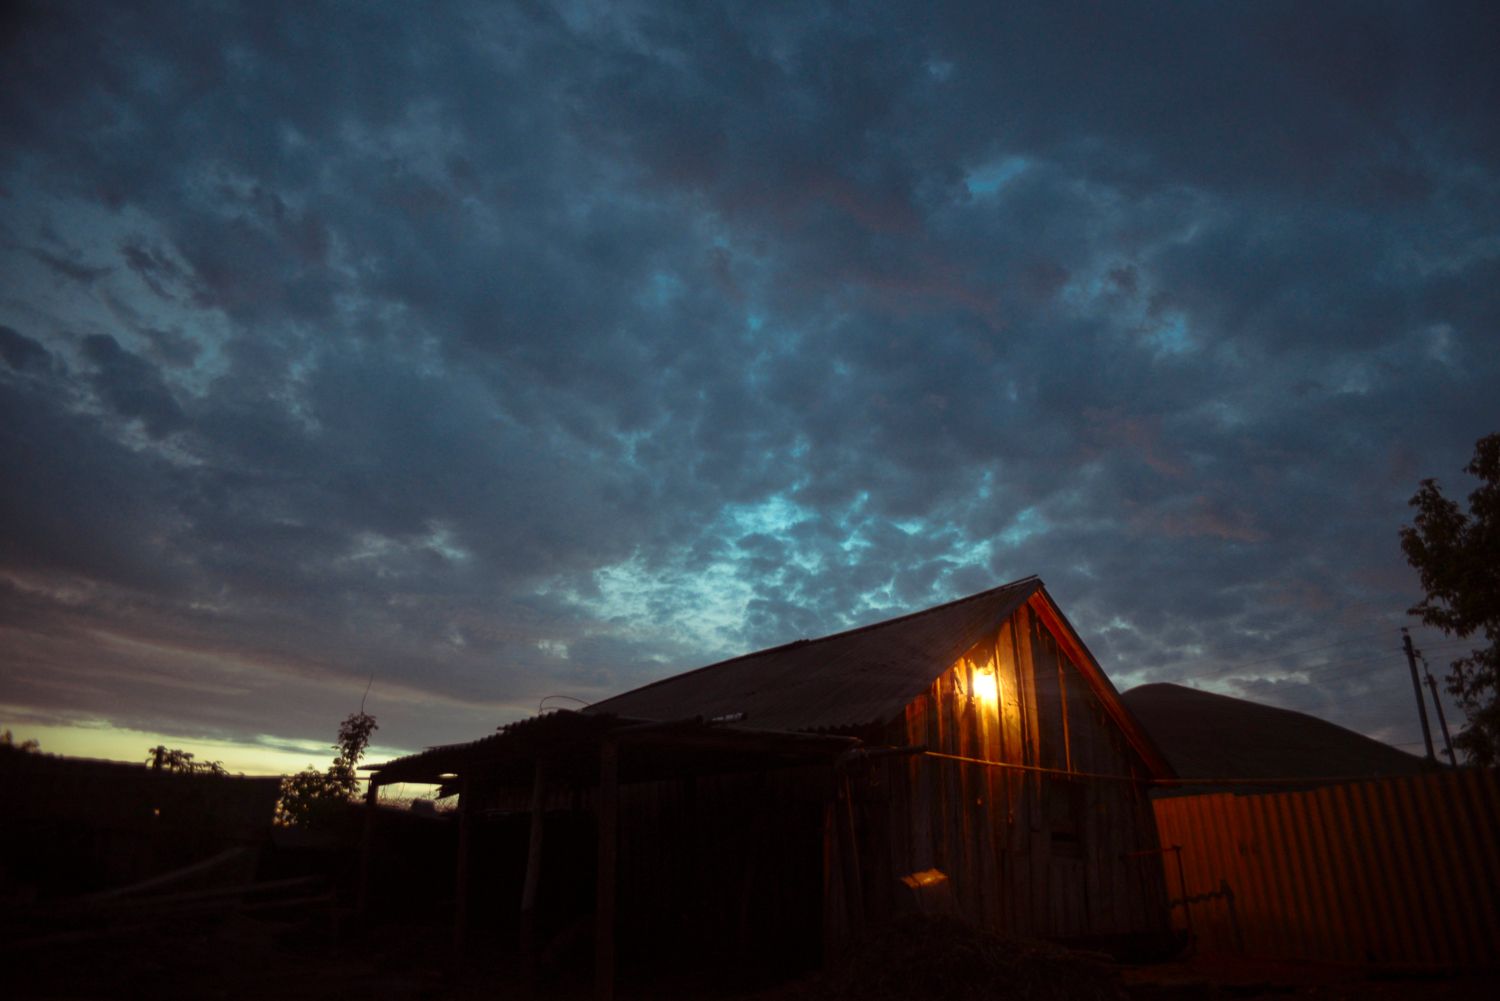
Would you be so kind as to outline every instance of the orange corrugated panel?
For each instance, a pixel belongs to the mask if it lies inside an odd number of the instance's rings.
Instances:
[[[1296,955],[1296,936],[1291,926],[1295,920],[1295,905],[1285,891],[1278,840],[1279,831],[1274,812],[1275,797],[1251,796],[1240,798],[1242,818],[1249,830],[1253,831],[1255,850],[1249,860],[1252,873],[1252,881],[1261,897],[1257,913],[1263,944],[1260,951],[1283,955]]]
[[[1364,879],[1373,892],[1378,908],[1373,916],[1378,936],[1375,960],[1384,963],[1400,962],[1410,933],[1410,909],[1400,879],[1400,862],[1388,832],[1383,826],[1372,823],[1372,816],[1378,812],[1378,783],[1359,783],[1348,787],[1351,810],[1351,839],[1366,849]]]
[[[1227,844],[1232,851],[1234,843],[1233,821],[1223,816],[1225,803],[1230,801],[1230,796],[1204,797],[1187,806],[1191,829],[1185,832],[1197,861],[1198,877],[1194,880],[1195,896],[1202,897],[1202,902],[1194,904],[1195,926],[1201,926],[1205,949],[1223,951],[1237,949],[1230,906],[1224,899],[1214,896],[1226,880],[1237,882],[1231,854],[1225,850]],[[1208,837],[1210,832],[1217,833],[1219,837]]]
[[[1462,963],[1467,950],[1463,922],[1457,917],[1472,908],[1469,885],[1458,877],[1456,862],[1458,855],[1450,809],[1441,792],[1448,779],[1447,774],[1437,774],[1409,784],[1415,802],[1415,816],[1422,825],[1422,856],[1433,888],[1434,920],[1433,939],[1442,963]]]
[[[1437,843],[1435,852],[1453,889],[1451,897],[1446,901],[1453,949],[1459,963],[1471,964],[1481,960],[1497,936],[1478,919],[1494,897],[1475,876],[1476,859],[1489,839],[1477,832],[1471,818],[1475,812],[1467,796],[1476,774],[1459,772],[1437,776],[1428,788],[1434,806]]]
[[[1493,965],[1500,954],[1500,785],[1493,771],[1466,771],[1353,784],[1303,793],[1240,797],[1221,795],[1182,798],[1155,803],[1163,844],[1183,844],[1186,884],[1178,893],[1199,899],[1192,907],[1193,924],[1204,952],[1229,949],[1348,962]],[[1173,913],[1174,927],[1185,927],[1184,914]]]
[[[1210,898],[1211,902],[1204,910],[1205,916],[1211,920],[1218,948],[1243,951],[1245,930],[1239,915],[1244,906],[1244,888],[1237,847],[1239,838],[1231,795],[1203,797],[1201,814],[1194,817],[1194,845],[1206,860],[1208,877],[1205,881],[1204,894],[1216,893],[1225,885],[1240,899]]]
[[[1291,844],[1301,860],[1305,907],[1310,923],[1310,931],[1304,947],[1304,954],[1313,957],[1330,953],[1335,949],[1332,928],[1334,920],[1326,875],[1327,865],[1325,847],[1315,834],[1313,816],[1317,807],[1310,793],[1298,793],[1286,798],[1293,823]]]
[[[1500,838],[1495,837],[1495,832],[1500,829],[1500,773],[1489,771],[1480,776],[1476,776],[1475,793],[1486,808],[1476,823],[1476,831],[1487,832],[1488,837],[1482,839],[1483,851],[1481,863],[1484,867],[1489,938],[1489,961],[1493,963],[1500,952]]]
[[[1496,772],[1469,770],[1459,774],[1446,787],[1452,807],[1450,828],[1458,845],[1451,864],[1473,893],[1459,921],[1465,927],[1469,962],[1493,965],[1500,950],[1500,851],[1495,834],[1500,821],[1500,798],[1496,789]]]
[[[1498,896],[1493,880],[1487,885],[1483,874],[1488,867],[1486,857],[1493,847],[1494,818],[1485,819],[1484,784],[1493,777],[1489,772],[1463,771],[1437,776],[1431,785],[1432,799],[1440,805],[1441,816],[1436,826],[1440,835],[1439,854],[1450,881],[1457,888],[1449,901],[1454,950],[1462,963],[1494,963],[1500,932],[1491,916]]]
[[[1431,872],[1433,862],[1421,833],[1420,807],[1413,790],[1426,776],[1413,780],[1380,783],[1386,802],[1384,810],[1378,819],[1397,835],[1402,859],[1405,864],[1408,897],[1412,902],[1413,934],[1407,941],[1407,961],[1421,964],[1434,965],[1442,962],[1436,931],[1441,920]]]
[[[1243,902],[1241,916],[1247,950],[1257,953],[1270,953],[1276,950],[1276,926],[1272,893],[1266,883],[1263,860],[1266,849],[1261,837],[1257,815],[1248,805],[1249,797],[1236,797],[1227,805],[1235,820],[1235,835],[1242,849],[1238,854],[1239,872]]]
[[[1173,909],[1173,927],[1186,929],[1190,920],[1202,948],[1204,942],[1213,940],[1213,923],[1207,908],[1201,904],[1188,902],[1206,892],[1210,863],[1206,855],[1206,845],[1200,843],[1192,816],[1203,807],[1199,800],[1206,797],[1186,797],[1177,799],[1159,800],[1155,803],[1164,846],[1177,844],[1182,847],[1183,907]]]
[[[1359,824],[1349,785],[1327,789],[1338,842],[1344,853],[1344,871],[1347,875],[1346,890],[1349,895],[1346,900],[1346,912],[1354,918],[1351,938],[1359,939],[1354,942],[1360,961],[1372,955],[1382,940],[1382,929],[1375,916],[1380,913],[1379,894],[1374,891],[1367,874],[1371,868],[1369,847],[1363,838],[1354,836]]]
[[[1369,819],[1370,823],[1388,837],[1396,863],[1396,869],[1387,875],[1405,905],[1400,917],[1405,919],[1397,962],[1430,965],[1435,964],[1430,935],[1431,917],[1429,911],[1432,896],[1428,891],[1421,857],[1410,835],[1410,816],[1408,803],[1399,782],[1382,781],[1372,784],[1378,800]]]
[[[1310,794],[1299,793],[1286,798],[1290,823],[1288,842],[1290,849],[1299,862],[1303,908],[1307,918],[1307,936],[1304,943],[1304,954],[1312,957],[1331,953],[1334,948],[1332,929],[1334,922],[1325,876],[1327,869],[1324,848],[1314,829],[1315,804]]]
[[[1500,944],[1500,840],[1494,833],[1500,830],[1500,772],[1491,770],[1474,776],[1471,788],[1476,801],[1475,822],[1471,830],[1481,844],[1478,860],[1487,891],[1486,902],[1492,944]]]
[[[1323,874],[1328,886],[1328,897],[1331,911],[1330,928],[1333,945],[1328,958],[1351,962],[1362,961],[1364,936],[1357,902],[1353,892],[1352,862],[1331,791],[1325,787],[1309,794],[1311,811],[1323,850],[1324,867]]]
[[[1287,954],[1301,956],[1315,955],[1316,925],[1309,907],[1305,856],[1299,852],[1296,842],[1296,821],[1293,815],[1295,795],[1268,795],[1261,798],[1272,841],[1272,865],[1279,900],[1278,913],[1283,914],[1282,934],[1286,942]]]
[[[1424,854],[1431,869],[1430,884],[1433,895],[1432,911],[1434,918],[1431,934],[1434,947],[1444,965],[1454,965],[1462,962],[1463,951],[1458,916],[1465,908],[1466,888],[1457,876],[1454,860],[1454,848],[1448,822],[1448,812],[1441,795],[1442,774],[1413,785],[1412,792],[1423,837]]]
[[[1382,846],[1385,862],[1375,875],[1385,886],[1395,904],[1387,918],[1394,932],[1392,950],[1384,961],[1400,963],[1414,963],[1419,952],[1417,945],[1423,934],[1422,908],[1414,862],[1399,821],[1400,806],[1390,798],[1391,783],[1378,781],[1362,784],[1357,790],[1364,800],[1365,813],[1362,819],[1363,825]]]
[[[1153,803],[1160,841],[1163,847],[1182,844],[1184,839],[1179,828],[1178,815],[1181,809],[1172,809],[1170,800],[1158,800]],[[1178,892],[1173,893],[1173,888],[1176,872],[1169,872],[1167,876],[1168,895],[1169,899],[1186,899],[1191,893],[1185,886],[1178,886]],[[1173,928],[1186,928],[1184,907],[1169,907],[1169,917]],[[1184,874],[1191,871],[1188,859],[1184,859]],[[1170,860],[1163,857],[1169,867],[1175,869]]]
[[[1241,797],[1238,804],[1241,824],[1251,850],[1245,857],[1245,869],[1247,888],[1251,897],[1246,909],[1254,913],[1256,945],[1249,948],[1253,952],[1289,955],[1291,942],[1286,932],[1285,906],[1280,899],[1276,878],[1274,841],[1270,834],[1261,797]]]

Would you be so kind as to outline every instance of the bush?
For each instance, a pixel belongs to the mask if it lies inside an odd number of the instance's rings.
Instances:
[[[375,717],[361,711],[349,715],[340,725],[336,744],[332,745],[339,753],[326,772],[320,772],[312,766],[282,780],[281,798],[277,807],[277,822],[284,825],[307,827],[316,826],[354,800],[358,791],[357,767],[369,744],[371,735],[378,727]]]

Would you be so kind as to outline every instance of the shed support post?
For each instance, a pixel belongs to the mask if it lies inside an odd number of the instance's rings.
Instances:
[[[521,906],[520,929],[522,957],[529,966],[534,963],[536,955],[536,934],[535,921],[541,869],[545,820],[546,792],[546,775],[545,760],[539,756],[536,762],[534,785],[531,802],[531,817],[527,861]]]
[[[835,773],[837,782],[834,816],[843,885],[843,893],[847,914],[847,933],[851,942],[863,929],[865,915],[860,862],[854,822],[853,784],[846,769],[837,768]]]
[[[597,1001],[613,1001],[615,964],[615,930],[614,926],[616,886],[618,789],[618,743],[607,739],[601,746],[598,821],[598,845],[596,923],[596,959],[595,992]]]
[[[471,773],[466,771],[461,774],[458,808],[458,838],[455,895],[454,927],[453,931],[455,954],[461,953],[467,933],[467,905],[468,899],[471,811]]]
[[[367,791],[365,796],[363,826],[360,856],[359,881],[356,902],[356,912],[363,916],[368,903],[377,812],[378,791],[379,785],[377,776],[372,774],[369,779]]]

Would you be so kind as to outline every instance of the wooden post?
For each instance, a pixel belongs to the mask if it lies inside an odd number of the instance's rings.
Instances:
[[[1066,770],[1071,773],[1074,769],[1072,760],[1067,698],[1067,685],[1065,671],[1066,657],[1060,648],[1056,655],[1057,664],[1063,737],[1065,753]]]
[[[839,768],[836,772],[838,782],[835,807],[835,817],[847,918],[848,933],[851,940],[861,932],[864,922],[864,903],[862,891],[861,868],[857,850],[856,834],[854,829],[852,783],[845,769]]]
[[[460,776],[460,785],[458,809],[458,844],[456,874],[454,927],[453,931],[455,954],[461,954],[467,931],[467,903],[469,876],[471,773],[465,770]]]
[[[1436,764],[1436,758],[1421,686],[1415,662],[1415,654],[1407,628],[1402,626],[1404,652],[1409,664],[1412,682],[1417,703],[1426,752],[1426,759],[1429,763]]]
[[[841,895],[842,877],[836,874],[836,865],[838,853],[834,815],[839,806],[836,792],[824,805],[823,836],[823,961],[824,970],[830,970],[840,957],[845,938],[843,928],[846,913]],[[834,772],[835,789],[838,772]]]
[[[618,744],[608,739],[601,746],[599,803],[597,823],[598,831],[597,894],[596,905],[596,960],[595,991],[597,1001],[614,1001],[615,937],[614,930],[617,850],[618,774]]]
[[[545,761],[539,756],[536,762],[533,793],[531,803],[531,819],[527,861],[521,908],[520,930],[523,959],[529,965],[533,964],[536,956],[535,912],[538,896],[541,868],[545,820],[546,786]]]
[[[357,912],[363,916],[368,902],[374,840],[376,824],[378,791],[379,786],[376,775],[370,775],[365,800],[365,806],[360,858],[359,880],[356,907]]]
[[[1441,702],[1435,680],[1428,670],[1424,675],[1432,695],[1433,701],[1439,720],[1447,754],[1453,767],[1458,768],[1449,731],[1446,724],[1445,714]],[[1424,657],[1424,668],[1427,666]]]

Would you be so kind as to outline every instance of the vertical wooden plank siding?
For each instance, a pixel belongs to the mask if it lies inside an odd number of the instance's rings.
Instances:
[[[1162,845],[1182,844],[1188,902],[1199,949],[1334,962],[1427,966],[1491,966],[1500,955],[1500,842],[1494,834],[1500,815],[1500,778],[1494,770],[1466,769],[1435,774],[1357,783],[1312,791],[1239,797],[1229,794],[1161,799],[1154,804]],[[1183,906],[1172,909],[1174,926],[1187,928]]]
[[[960,658],[886,729],[887,736],[974,761],[915,756],[870,769],[868,792],[851,794],[859,809],[867,919],[877,919],[879,894],[869,880],[890,884],[910,873],[935,867],[947,874],[958,910],[975,922],[1016,934],[1060,938],[1165,932],[1169,926],[1160,860],[1126,857],[1157,844],[1155,816],[1137,786],[1145,774],[1142,764],[1078,671],[1038,618],[1024,607]],[[847,899],[848,867],[841,838],[832,837],[828,849],[830,898]],[[1127,780],[1044,778],[1040,773],[989,768],[982,761],[1063,767]],[[994,698],[988,694],[987,674],[995,680]],[[830,906],[827,920],[837,923],[837,911]]]

